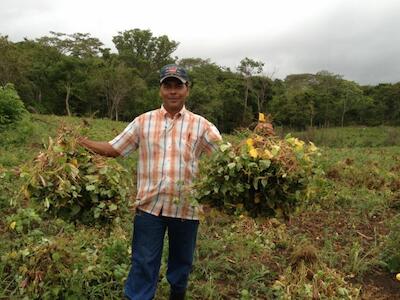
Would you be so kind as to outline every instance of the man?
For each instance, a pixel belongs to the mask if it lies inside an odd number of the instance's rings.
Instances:
[[[134,119],[121,134],[109,142],[97,142],[86,139],[79,140],[81,145],[101,155],[114,157],[125,156],[135,149],[139,149],[139,159],[137,173],[137,192],[136,201],[137,209],[134,220],[134,230],[132,244],[132,265],[125,286],[126,298],[144,300],[153,298],[156,290],[162,253],[165,231],[168,231],[169,244],[167,278],[171,288],[170,299],[184,299],[189,275],[192,265],[198,226],[198,207],[191,205],[187,198],[187,192],[198,171],[198,163],[202,152],[211,153],[216,147],[216,143],[222,139],[216,127],[204,118],[185,109],[185,102],[189,94],[189,78],[186,70],[175,64],[163,66],[160,72],[160,89],[159,93],[163,103],[161,108],[143,114]]]

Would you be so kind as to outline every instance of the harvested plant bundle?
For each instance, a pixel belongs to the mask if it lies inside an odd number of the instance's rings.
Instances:
[[[194,199],[203,204],[222,209],[230,213],[246,211],[250,216],[287,216],[304,200],[310,195],[309,183],[312,177],[320,171],[314,161],[314,156],[319,154],[317,147],[311,143],[307,144],[300,140],[289,135],[282,140],[275,136],[263,136],[253,132],[248,139],[235,146],[226,142],[221,144],[217,152],[210,158],[201,164],[200,173],[200,179],[196,184],[192,194]]]
[[[113,159],[107,159],[93,154],[77,144],[77,133],[72,129],[65,126],[60,126],[56,139],[49,138],[49,142],[32,163],[27,164],[21,175],[27,179],[24,189],[24,196],[39,204],[44,211],[52,215],[61,217],[68,220],[78,220],[82,223],[106,223],[118,217],[127,210],[126,197],[128,193],[129,177],[126,170]]]

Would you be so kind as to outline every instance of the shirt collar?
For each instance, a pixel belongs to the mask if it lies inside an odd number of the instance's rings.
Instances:
[[[186,109],[185,104],[180,111],[176,114],[178,117],[183,116],[187,110]],[[163,116],[169,115],[168,111],[165,109],[163,105],[161,105],[160,112]]]

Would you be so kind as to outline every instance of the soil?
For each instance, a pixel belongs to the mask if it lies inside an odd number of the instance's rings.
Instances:
[[[395,277],[396,274],[392,274],[383,272],[379,273],[369,274],[364,276],[362,286],[363,284],[361,299],[365,299],[384,300],[400,299],[400,281],[396,280]]]
[[[364,219],[361,223],[359,218],[354,218],[354,212],[350,211],[321,211],[319,212],[305,212],[293,218],[287,225],[288,230],[296,234],[303,234],[309,237],[317,247],[322,247],[325,239],[332,239],[336,251],[341,251],[345,247],[357,240],[364,249],[368,249],[370,244],[387,235],[389,231],[385,220],[388,216],[384,216],[374,215]],[[395,274],[391,274],[384,270],[379,270],[372,273],[363,275],[362,279],[356,279],[350,280],[354,283],[361,286],[361,299],[372,299],[376,300],[391,299],[400,299],[400,281],[395,279]]]

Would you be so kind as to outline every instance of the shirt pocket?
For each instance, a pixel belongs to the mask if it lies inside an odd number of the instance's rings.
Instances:
[[[183,137],[181,145],[181,152],[183,156],[183,157],[186,162],[191,161],[195,158],[195,153],[200,141],[198,136],[196,135],[192,135],[190,132]]]

